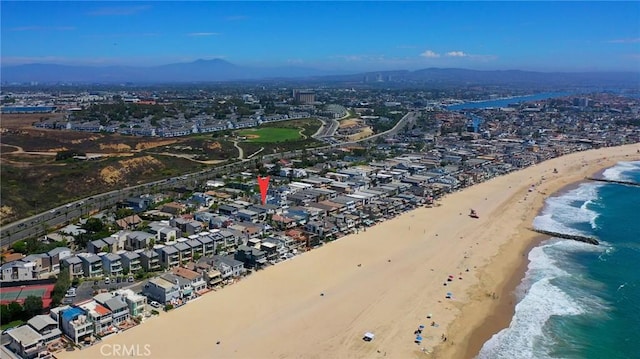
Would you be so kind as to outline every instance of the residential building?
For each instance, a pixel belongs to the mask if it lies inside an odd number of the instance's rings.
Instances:
[[[162,265],[160,258],[160,256],[156,251],[152,250],[145,250],[139,253],[141,265],[144,270],[149,272],[152,271],[157,271],[161,269]]]
[[[172,273],[165,273],[159,277],[168,281],[175,283],[178,287],[179,291],[179,295],[177,299],[192,299],[195,295],[194,289],[191,284],[191,280],[180,276],[175,275]],[[200,276],[199,280],[202,281],[202,279]]]
[[[202,273],[204,279],[208,287],[212,288],[220,284],[223,280],[221,272],[217,270],[212,266],[207,263],[201,262],[193,265],[193,269],[199,273]]]
[[[141,258],[139,253],[130,251],[127,251],[120,253],[121,262],[122,264],[123,272],[125,271],[131,274],[135,273],[139,271],[143,268],[141,262]]]
[[[162,246],[155,249],[156,252],[158,253],[161,265],[165,268],[170,268],[176,266],[180,264],[180,255],[178,250],[173,246]]]
[[[126,303],[131,317],[136,317],[144,314],[147,308],[147,297],[145,296],[134,293],[131,289],[120,289],[115,291],[117,295],[124,299],[125,303]]]
[[[200,234],[199,232],[199,236],[197,239],[198,242],[202,243],[203,247],[203,252],[202,257],[210,256],[214,255],[215,251],[215,244],[208,232],[201,232]]]
[[[160,241],[156,235],[150,233],[139,231],[132,232],[128,232],[125,236],[126,236],[125,249],[133,251],[143,249],[148,249],[151,245],[153,240]],[[153,222],[149,229],[153,232]]]
[[[1,273],[1,278],[2,282],[31,280],[35,279],[34,274],[33,268],[35,264],[31,262],[27,263],[20,260],[6,263],[0,267]]]
[[[143,286],[142,293],[152,300],[156,301],[163,304],[168,304],[180,297],[180,289],[179,284],[167,280],[161,277],[152,278]]]
[[[123,267],[121,262],[121,258],[119,255],[112,253],[108,253],[101,256],[104,274],[108,276],[117,276],[122,275],[123,271]]]
[[[128,306],[124,299],[119,295],[114,292],[110,293],[102,293],[94,296],[94,300],[105,307],[111,311],[112,318],[113,324],[117,326],[121,323],[129,319],[130,317]]]
[[[72,249],[65,247],[57,247],[46,253],[50,257],[51,269],[51,273],[57,273],[60,269],[60,264],[62,260],[71,256],[72,254]]]
[[[190,236],[188,241],[184,243],[189,246],[191,248],[192,254],[192,259],[195,260],[198,258],[201,258],[204,254],[204,245],[197,239],[201,236],[193,235],[191,236]]]
[[[266,254],[264,251],[251,247],[244,245],[239,245],[234,256],[235,259],[243,262],[247,268],[260,268],[267,263]]]
[[[58,326],[58,322],[48,315],[36,315],[26,322],[30,326],[41,335],[42,341],[45,345],[61,337],[62,333]]]
[[[223,279],[228,279],[234,277],[240,277],[246,274],[246,268],[244,267],[244,263],[238,260],[234,259],[232,255],[226,256],[222,256],[214,255],[216,256],[203,258],[200,262],[207,263],[220,272]]]
[[[68,268],[69,274],[71,279],[84,277],[85,275],[83,262],[79,256],[76,255],[69,257],[63,259],[60,265],[62,269]]]
[[[191,261],[192,259],[193,251],[191,247],[185,242],[187,241],[182,241],[175,244],[174,247],[178,252],[179,258],[179,263],[183,263],[183,264]]]
[[[112,313],[109,309],[95,301],[96,300],[91,299],[91,300],[78,304],[78,307],[82,308],[86,313],[88,320],[93,323],[94,333],[101,336],[111,333],[113,330],[112,326],[113,324],[113,318]]]
[[[22,358],[29,359],[36,358],[40,352],[44,351],[46,347],[40,334],[29,325],[24,325],[7,332],[10,340],[8,346],[8,347]]]
[[[94,331],[92,321],[88,320],[86,310],[79,307],[69,307],[59,312],[60,313],[62,332],[73,341],[77,344],[86,337],[92,335]]]
[[[103,272],[103,268],[101,258],[95,254],[87,253],[80,253],[76,255],[81,259],[84,271],[84,275],[87,277],[93,277],[102,276]]]
[[[171,272],[176,276],[183,278],[189,281],[192,288],[195,293],[200,293],[207,288],[207,283],[204,279],[204,274],[194,271],[188,269],[183,267],[174,267]]]

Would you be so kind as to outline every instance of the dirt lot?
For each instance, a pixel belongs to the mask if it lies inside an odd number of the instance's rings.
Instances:
[[[210,136],[185,137],[168,139],[126,136],[103,133],[88,133],[60,130],[37,129],[31,125],[45,117],[52,117],[58,114],[26,114],[22,115],[2,115],[0,123],[0,213],[0,222],[4,224],[68,202],[72,200],[115,189],[196,171],[237,155],[237,150],[229,141],[215,140]],[[72,150],[88,154],[99,154],[96,160],[87,161],[71,159],[56,161],[57,151]],[[191,149],[188,151],[171,149],[175,146]]]

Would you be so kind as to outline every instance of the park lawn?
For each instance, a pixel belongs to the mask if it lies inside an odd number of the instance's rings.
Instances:
[[[25,324],[26,322],[22,320],[15,320],[8,323],[2,324],[0,330],[4,330],[6,329],[16,327]]]
[[[265,127],[263,128],[239,130],[238,135],[247,137],[247,142],[266,143],[280,142],[296,140],[300,139],[301,137],[299,133],[300,129],[289,128]]]

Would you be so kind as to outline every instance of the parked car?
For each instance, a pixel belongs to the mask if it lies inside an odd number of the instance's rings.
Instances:
[[[153,307],[155,308],[159,308],[161,307],[160,303],[159,303],[155,301],[151,301],[149,304]]]
[[[108,277],[104,279],[104,283],[107,285],[111,283],[111,279]]]

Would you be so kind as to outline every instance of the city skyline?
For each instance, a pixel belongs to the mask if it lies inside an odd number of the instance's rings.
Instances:
[[[291,66],[340,71],[363,71],[452,67],[485,70],[517,69],[539,71],[640,71],[640,3],[632,2],[278,2],[2,2],[2,65],[45,63],[77,65],[118,65],[147,66],[219,58],[238,65],[264,67]]]

